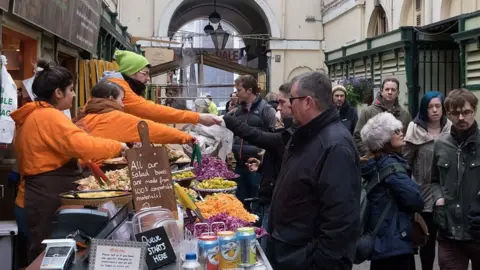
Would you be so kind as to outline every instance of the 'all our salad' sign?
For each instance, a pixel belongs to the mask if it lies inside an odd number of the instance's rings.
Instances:
[[[132,191],[135,209],[138,213],[141,209],[153,207],[160,207],[168,209],[173,213],[175,220],[178,215],[175,195],[168,158],[167,150],[163,147],[152,147],[149,141],[148,134],[148,126],[145,121],[141,121],[138,125],[142,146],[138,148],[131,149],[127,151],[127,158],[130,175]]]

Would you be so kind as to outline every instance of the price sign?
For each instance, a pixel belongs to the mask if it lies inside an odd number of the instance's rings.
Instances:
[[[102,240],[98,239],[92,239],[90,253],[89,266],[88,270],[116,270],[120,269],[127,270],[140,270],[144,268],[145,262],[145,245],[144,243],[128,241]]]
[[[160,227],[142,233],[136,234],[137,241],[140,241],[147,245],[146,252],[146,262],[149,269],[152,270],[160,268],[176,261],[176,256],[172,246],[164,228],[165,227]]]
[[[138,123],[138,129],[142,144],[140,148],[131,149],[127,151],[127,157],[130,175],[134,205],[137,212],[144,208],[155,207],[160,207],[168,209],[172,212],[176,220],[178,215],[174,189],[171,174],[167,151],[164,147],[152,147],[149,140],[148,134],[148,125],[144,120]]]

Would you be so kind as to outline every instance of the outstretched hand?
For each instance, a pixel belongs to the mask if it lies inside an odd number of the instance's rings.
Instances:
[[[221,124],[222,120],[222,118],[218,116],[211,114],[205,113],[201,113],[200,116],[199,123],[206,126],[219,125]]]

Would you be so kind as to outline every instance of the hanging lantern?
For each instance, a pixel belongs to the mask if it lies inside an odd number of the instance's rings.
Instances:
[[[210,34],[214,33],[215,30],[213,26],[210,23],[204,27],[204,32],[208,35],[212,35]]]
[[[220,22],[221,21],[221,17],[220,14],[215,11],[213,12],[209,15],[209,21],[214,24],[216,24]]]
[[[224,30],[223,29],[221,25],[222,24],[219,24],[217,30],[213,33],[211,35],[214,45],[217,50],[221,50],[225,49],[227,43],[229,38],[230,34]]]

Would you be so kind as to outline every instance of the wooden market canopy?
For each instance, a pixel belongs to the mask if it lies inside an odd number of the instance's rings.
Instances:
[[[178,60],[171,61],[166,63],[154,66],[150,69],[150,73],[152,77],[160,75],[172,70],[186,67],[193,64],[201,64],[216,68],[230,72],[235,73],[242,75],[251,75],[257,78],[259,73],[263,73],[263,71],[256,69],[247,67],[237,63],[219,58],[219,57],[207,55],[198,55],[194,57],[185,58]]]

